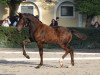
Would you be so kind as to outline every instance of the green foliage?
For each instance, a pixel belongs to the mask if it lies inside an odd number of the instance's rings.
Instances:
[[[28,38],[29,36],[29,34],[27,33],[29,33],[27,28],[24,28],[20,33],[17,31],[15,27],[2,27],[1,25],[0,30],[0,47],[7,48],[17,48],[21,47],[21,45],[22,41]],[[71,28],[77,30],[82,33],[86,34],[88,38],[86,38],[88,39],[83,41],[79,39],[75,36],[73,36],[73,38],[70,44],[72,47],[77,48],[100,48],[100,29],[97,29],[93,28],[95,29],[91,28]],[[46,43],[45,48],[59,48],[59,46],[55,44],[47,44]],[[34,42],[31,44],[30,44],[27,46],[25,47],[33,48],[37,48],[37,44]]]
[[[9,27],[10,28],[4,27],[0,27],[0,47],[17,47],[21,46],[21,42],[28,37],[28,32],[27,28],[23,29],[24,30],[20,33],[17,33],[19,32],[15,29],[17,28]]]
[[[100,29],[98,28],[99,29],[95,28],[72,28],[76,30],[77,30],[81,33],[83,33],[87,35],[87,39],[85,40],[81,40],[76,37],[77,36],[73,36],[73,40],[72,38],[71,45],[75,48],[98,48],[99,50],[100,46]]]
[[[76,10],[83,14],[90,15],[100,15],[100,0],[74,0],[75,2],[75,4]]]
[[[24,0],[7,0],[8,5],[9,3],[12,4],[19,4]]]
[[[16,7],[16,5],[21,3],[23,0],[0,0],[0,4],[8,5],[9,7],[9,5],[14,6],[15,5]]]
[[[0,4],[7,4],[7,0],[0,0]]]
[[[4,5],[11,4],[18,4],[22,2],[24,0],[0,0],[0,4],[6,4]]]

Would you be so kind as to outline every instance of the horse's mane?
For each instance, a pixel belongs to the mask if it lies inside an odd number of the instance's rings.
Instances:
[[[26,13],[22,13],[22,15],[24,15],[28,17],[28,16],[32,17],[35,16],[33,17],[42,23],[37,16],[32,15],[34,14]]]
[[[43,25],[47,26],[49,26],[43,23],[43,22],[39,20],[40,19],[32,14],[28,13],[22,13],[22,15],[27,16],[25,17],[30,17],[28,16],[33,17]],[[28,19],[29,19],[30,18],[28,18]]]

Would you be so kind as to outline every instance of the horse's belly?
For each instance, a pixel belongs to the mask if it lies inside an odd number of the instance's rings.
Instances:
[[[58,38],[56,37],[47,37],[49,38],[45,38],[45,42],[48,43],[57,43],[58,42]]]

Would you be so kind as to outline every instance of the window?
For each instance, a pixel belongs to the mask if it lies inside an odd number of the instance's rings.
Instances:
[[[33,14],[33,6],[21,6],[21,13],[28,13]]]
[[[73,17],[74,16],[73,7],[74,6],[61,6],[61,16],[68,16]]]

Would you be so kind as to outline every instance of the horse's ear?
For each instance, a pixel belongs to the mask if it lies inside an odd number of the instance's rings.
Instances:
[[[21,13],[18,13],[19,16],[21,16]]]
[[[22,18],[22,13],[18,13],[19,17]]]

